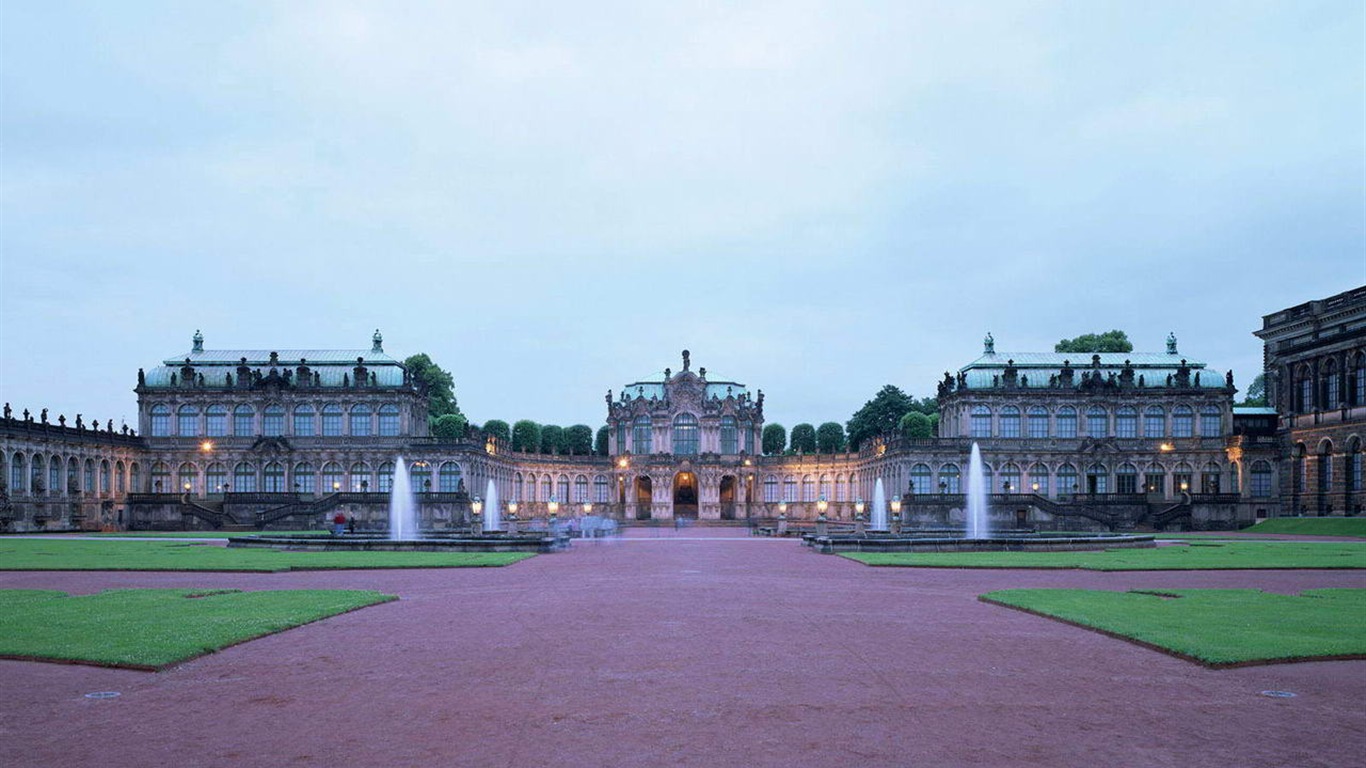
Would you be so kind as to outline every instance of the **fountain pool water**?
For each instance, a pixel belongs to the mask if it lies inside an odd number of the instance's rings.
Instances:
[[[497,487],[494,480],[490,479],[487,484],[483,507],[483,529],[485,533],[492,533],[501,532],[502,527],[501,512],[498,496]]]
[[[882,478],[878,477],[875,482],[870,521],[870,531],[888,531],[887,505]]]
[[[990,539],[989,515],[984,466],[978,445],[974,442],[971,448],[967,480],[967,516],[966,539]]]
[[[418,526],[416,504],[407,467],[402,457],[398,457],[396,461],[389,504],[389,539],[394,540],[412,540],[418,538]]]

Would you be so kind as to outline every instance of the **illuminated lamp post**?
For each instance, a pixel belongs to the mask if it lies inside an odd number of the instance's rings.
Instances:
[[[480,497],[476,496],[471,499],[472,516],[471,517],[471,524],[472,530],[475,535],[482,533],[482,518],[483,502]]]
[[[863,514],[865,507],[864,501],[860,497],[855,500],[855,535],[863,535],[865,531],[865,523]]]
[[[901,531],[902,521],[901,516],[902,502],[900,498],[895,498],[888,503],[892,514],[891,532],[898,535]]]

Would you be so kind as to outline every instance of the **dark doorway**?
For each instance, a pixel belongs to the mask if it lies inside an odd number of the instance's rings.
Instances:
[[[680,472],[675,476],[674,485],[673,503],[674,507],[673,513],[675,518],[697,519],[698,515],[698,496],[697,481],[695,475],[690,472]]]
[[[637,507],[636,518],[640,520],[647,520],[651,518],[652,495],[652,480],[647,476],[636,477],[636,499]]]
[[[720,513],[722,519],[733,520],[736,515],[735,511],[736,479],[734,476],[726,475],[721,478],[720,487],[720,502],[721,508]]]

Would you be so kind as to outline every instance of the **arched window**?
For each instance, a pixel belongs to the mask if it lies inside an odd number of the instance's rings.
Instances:
[[[1120,438],[1126,438],[1130,439],[1138,437],[1138,413],[1135,408],[1128,406],[1118,408],[1115,417],[1115,437]]]
[[[143,492],[144,490],[141,486],[141,475],[140,466],[135,462],[130,464],[129,475],[129,486],[132,491],[137,492]],[[74,478],[67,476],[68,489],[71,487]],[[74,470],[74,465],[68,467]]]
[[[227,419],[228,411],[225,405],[218,404],[212,404],[206,410],[206,414],[205,435],[209,437],[222,437],[227,435]]]
[[[367,437],[372,435],[372,411],[368,404],[362,403],[353,406],[350,411],[350,435],[360,437]]]
[[[198,436],[198,409],[189,405],[182,405],[177,411],[177,434],[181,436]]]
[[[556,494],[558,499],[565,502],[571,501],[570,492],[570,481],[568,475],[562,473],[558,479]]]
[[[1138,492],[1138,472],[1136,467],[1132,464],[1128,463],[1123,463],[1117,469],[1115,475],[1115,492],[1122,494],[1133,494]]]
[[[729,455],[738,453],[738,432],[736,418],[729,416],[723,416],[720,421],[720,453]]]
[[[216,462],[209,464],[205,471],[205,493],[219,494],[223,493],[228,482],[228,477],[226,467],[223,463]]]
[[[749,455],[755,454],[755,436],[753,427],[751,422],[745,422],[741,424],[740,428],[744,436],[744,452]]]
[[[1069,463],[1065,463],[1058,467],[1056,474],[1059,495],[1075,495],[1081,491],[1078,481],[1078,474],[1075,466]]]
[[[400,432],[400,411],[397,405],[391,403],[382,405],[379,410],[379,436],[398,436]]]
[[[552,479],[548,474],[541,477],[540,488],[540,495],[538,500],[543,502],[548,500],[553,496]]]
[[[343,410],[338,404],[327,404],[323,406],[321,419],[322,425],[322,435],[326,437],[342,436]]]
[[[1296,400],[1297,411],[1304,413],[1311,413],[1314,409],[1314,389],[1312,372],[1308,365],[1303,365],[1298,370],[1296,376],[1299,383]]]
[[[1055,422],[1055,431],[1058,438],[1076,438],[1078,433],[1077,414],[1075,409],[1071,406],[1062,406],[1056,411]]]
[[[156,437],[165,437],[170,436],[170,418],[171,410],[169,406],[162,404],[152,406],[150,413],[150,418],[151,436]]]
[[[1272,468],[1270,462],[1263,460],[1258,460],[1252,464],[1250,471],[1250,492],[1253,498],[1270,498],[1272,494]]]
[[[1323,387],[1325,410],[1337,409],[1340,405],[1340,379],[1336,361],[1330,358],[1325,364],[1323,370],[1324,385]]]
[[[812,475],[807,474],[802,477],[802,493],[801,500],[805,502],[813,502],[816,500],[815,487],[815,481]]]
[[[1176,438],[1188,438],[1193,437],[1193,411],[1189,406],[1183,405],[1178,405],[1173,409],[1172,416],[1172,436]]]
[[[35,493],[43,491],[45,488],[46,479],[44,476],[44,460],[41,454],[34,454],[31,461],[31,482],[30,487]]]
[[[270,493],[281,493],[285,492],[285,476],[284,465],[278,462],[271,462],[266,464],[263,470],[263,491]]]
[[[183,463],[179,465],[177,475],[177,487],[180,492],[184,493],[200,495],[197,467],[190,463]]]
[[[307,494],[315,494],[317,491],[317,479],[314,467],[311,463],[305,462],[300,462],[294,467],[293,474],[294,487],[297,492]]]
[[[978,405],[971,408],[970,423],[970,436],[974,438],[990,438],[992,435],[992,412],[986,405]]]
[[[157,462],[152,465],[150,476],[152,492],[157,493],[168,493],[172,492],[169,466],[163,462]],[[83,491],[88,493],[94,490],[94,471],[93,462],[87,459],[84,466],[84,476]]]
[[[1047,467],[1041,463],[1036,463],[1031,466],[1026,480],[1029,492],[1045,497],[1050,494],[1049,475]]]
[[[392,492],[395,469],[393,462],[384,462],[379,465],[377,469],[378,491],[382,493],[387,493]]]
[[[772,475],[767,475],[764,480],[764,494],[763,498],[765,503],[777,503],[780,499],[778,489],[778,481],[776,477]]]
[[[1158,463],[1152,462],[1145,468],[1144,475],[1144,488],[1146,493],[1155,493],[1166,494],[1166,476],[1165,469]]]
[[[1333,444],[1330,440],[1325,439],[1320,444],[1318,450],[1318,494],[1323,496],[1334,492]]]
[[[1215,406],[1205,406],[1201,409],[1200,424],[1201,437],[1219,437],[1222,433],[1222,425],[1221,412],[1219,408]]]
[[[1019,466],[1013,463],[1007,463],[1000,470],[998,481],[998,488],[988,490],[999,490],[1006,493],[1017,493],[1021,492],[1020,480],[1021,478],[1021,472]]]
[[[22,493],[27,490],[28,484],[27,459],[23,453],[17,452],[12,455],[11,465],[10,490],[15,493]]]
[[[652,419],[647,416],[640,416],[635,419],[633,427],[632,446],[632,452],[637,455],[649,455],[653,453],[652,440]]]
[[[939,473],[939,492],[947,494],[957,494],[961,493],[961,479],[959,466],[951,463],[941,466]]]
[[[270,437],[277,437],[282,435],[284,430],[284,419],[285,411],[283,407],[277,404],[272,404],[265,407],[263,411],[262,430],[262,435]]]
[[[411,490],[416,493],[424,493],[432,491],[432,469],[429,461],[415,460],[408,464],[408,470],[411,480]]]
[[[1217,463],[1211,462],[1205,465],[1201,473],[1201,492],[1208,494],[1217,494],[1221,492],[1221,485],[1220,480],[1221,474],[1221,470]]]
[[[233,415],[233,434],[238,437],[251,436],[255,436],[255,411],[250,405],[242,404],[234,408]]]
[[[61,481],[61,471],[63,467],[63,463],[59,456],[53,455],[48,463],[48,490],[54,494],[60,494],[66,491],[65,485]],[[120,491],[124,490],[120,487]]]
[[[574,502],[580,504],[590,501],[588,493],[589,487],[588,478],[584,475],[576,475],[574,482]]]
[[[1193,468],[1188,464],[1183,462],[1177,465],[1173,472],[1173,480],[1174,490],[1180,492],[1194,492],[1193,473]]]
[[[594,478],[594,503],[603,504],[610,502],[610,488],[608,478],[603,475],[596,475]]]
[[[1295,463],[1293,468],[1292,477],[1292,486],[1294,494],[1303,494],[1307,489],[1307,451],[1306,447],[1303,443],[1299,443],[1295,446],[1293,454]]]
[[[1087,482],[1086,489],[1088,493],[1099,494],[1109,493],[1109,476],[1108,469],[1104,464],[1096,463],[1087,467]]]
[[[372,484],[371,479],[371,469],[368,464],[361,462],[356,462],[351,465],[349,474],[350,478],[349,489],[353,493],[369,491]]]
[[[1164,409],[1159,406],[1148,406],[1144,412],[1144,436],[1150,438],[1162,438],[1166,436],[1166,419]]]
[[[106,460],[102,460],[99,465],[99,491],[100,495],[108,495],[112,489],[110,463]]]
[[[818,494],[820,498],[824,498],[828,501],[834,498],[833,497],[830,475],[822,474],[819,478]]]
[[[1000,437],[1005,438],[1016,438],[1020,437],[1020,412],[1018,408],[1014,406],[1006,406],[1001,409],[999,420]]]
[[[342,466],[337,462],[328,462],[323,465],[321,473],[322,487],[322,493],[334,493],[345,489],[345,480]]]
[[[1105,437],[1109,435],[1109,418],[1108,413],[1103,407],[1097,406],[1092,406],[1087,409],[1087,431],[1089,437]]]
[[[1366,404],[1366,353],[1358,353],[1355,358],[1349,381],[1349,405],[1356,406]]]
[[[460,489],[460,464],[453,462],[441,462],[441,469],[437,471],[436,475],[437,489],[442,493],[454,493]]]
[[[312,437],[315,433],[315,412],[312,405],[302,404],[295,407],[293,413],[293,434],[297,437]]]
[[[1049,437],[1049,415],[1047,409],[1040,406],[1033,406],[1028,409],[1028,437],[1037,439]]]
[[[835,478],[835,492],[834,501],[843,502],[848,500],[847,491],[848,487],[845,476],[841,474],[837,474]]]
[[[698,451],[698,423],[696,417],[687,413],[680,413],[673,419],[673,454],[678,455],[696,455]]]
[[[793,502],[797,500],[797,482],[795,477],[789,475],[784,478],[783,500],[787,502]]]
[[[234,467],[232,487],[233,491],[239,493],[251,493],[257,491],[257,474],[254,465],[248,462],[240,462]]]
[[[1346,477],[1348,485],[1347,490],[1351,493],[1360,493],[1363,489],[1363,462],[1362,443],[1360,439],[1353,437],[1348,445]]]

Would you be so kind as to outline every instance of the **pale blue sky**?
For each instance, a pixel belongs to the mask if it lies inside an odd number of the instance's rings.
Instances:
[[[1361,2],[618,3],[68,3],[11,1],[0,6],[0,397],[16,407],[133,421],[135,371],[186,350],[197,327],[212,347],[364,347],[377,326],[395,356],[425,351],[455,375],[460,405],[471,418],[601,424],[605,390],[677,362],[687,346],[696,364],[764,390],[770,422],[843,421],[884,383],[931,395],[937,378],[977,357],[989,329],[1001,350],[1047,351],[1061,337],[1119,327],[1150,352],[1175,330],[1183,352],[1247,383],[1260,369],[1260,315],[1366,283],[1363,14]]]

